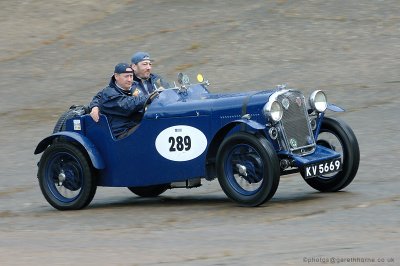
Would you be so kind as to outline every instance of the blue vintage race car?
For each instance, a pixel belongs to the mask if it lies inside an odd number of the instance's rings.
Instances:
[[[61,210],[80,209],[86,207],[93,199],[97,186],[126,187],[137,195],[144,197],[155,197],[169,189],[199,187],[204,180],[210,181],[217,178],[225,194],[240,205],[257,206],[271,199],[276,191],[280,180],[280,176],[299,172],[306,182],[315,189],[324,192],[338,191],[349,185],[357,173],[360,157],[358,142],[351,128],[342,120],[325,117],[325,110],[340,111],[344,110],[327,102],[326,95],[320,90],[314,91],[307,101],[302,92],[282,86],[269,90],[234,93],[209,93],[209,85],[200,74],[197,83],[191,84],[186,75],[180,75],[178,84],[172,88],[156,91],[151,104],[146,104],[144,116],[134,132],[125,138],[116,140],[113,136],[106,117],[102,115],[98,123],[94,122],[84,107],[74,106],[60,117],[52,134],[41,141],[36,147],[35,154],[43,153],[38,164],[38,178],[41,190],[47,201],[55,208]]]

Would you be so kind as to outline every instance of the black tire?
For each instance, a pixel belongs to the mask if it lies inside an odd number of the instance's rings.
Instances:
[[[155,185],[143,187],[128,187],[129,190],[135,194],[141,197],[156,197],[163,193],[168,189],[170,188],[170,186],[166,184],[161,184],[163,185]]]
[[[360,158],[360,152],[357,138],[352,130],[344,121],[334,118],[325,117],[322,123],[319,135],[318,134],[317,144],[334,150],[342,154],[342,169],[339,171],[326,176],[318,176],[314,178],[305,179],[308,185],[317,190],[323,192],[333,192],[341,190],[350,184],[353,180],[358,170]],[[304,172],[301,173],[304,179]]]
[[[68,116],[70,115],[70,111],[66,111],[68,112],[65,112],[61,115],[56,124],[53,130],[53,133],[56,133],[61,131],[65,131],[65,124],[67,117]]]
[[[262,204],[272,198],[276,191],[279,184],[280,176],[279,161],[275,151],[271,145],[264,137],[260,137],[244,132],[239,132],[230,136],[223,141],[217,153],[216,163],[217,167],[218,180],[223,191],[230,199],[242,206],[257,206]]]
[[[86,207],[92,200],[96,192],[97,187],[94,178],[93,169],[86,155],[77,147],[69,143],[60,142],[52,145],[45,150],[40,160],[38,174],[39,184],[43,195],[50,205],[59,210],[77,210]]]

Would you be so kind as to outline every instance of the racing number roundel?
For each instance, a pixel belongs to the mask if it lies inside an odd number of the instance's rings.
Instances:
[[[174,161],[188,161],[193,159],[201,155],[205,150],[207,146],[207,140],[204,134],[198,129],[190,126],[182,125],[178,125],[171,127],[167,128],[160,132],[156,139],[155,144],[157,150],[160,155],[167,159]]]

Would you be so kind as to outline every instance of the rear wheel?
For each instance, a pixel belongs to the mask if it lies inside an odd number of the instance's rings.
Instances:
[[[241,205],[246,206],[257,206],[262,204],[271,198],[275,193],[279,184],[280,175],[279,168],[279,162],[276,154],[273,148],[265,138],[261,137],[257,137],[251,134],[243,132],[238,132],[225,139],[218,150],[216,163],[217,167],[218,179],[222,189],[229,198]]]
[[[129,190],[135,194],[141,197],[156,197],[165,192],[169,187],[169,185],[167,184],[164,184],[160,185],[155,185],[143,187],[128,187]]]
[[[81,105],[72,105],[69,110],[63,113],[59,118],[53,130],[53,133],[56,133],[61,131],[65,131],[66,127],[66,122],[68,119],[89,113],[89,109],[87,106]]]
[[[358,170],[360,158],[360,154],[358,142],[355,135],[350,127],[342,120],[331,118],[324,118],[317,141],[317,144],[336,151],[341,154],[342,160],[342,168],[340,171],[332,173],[328,175],[323,175],[308,179],[304,179],[311,187],[322,192],[332,192],[341,190],[350,184],[353,180]],[[303,178],[305,173],[301,172]]]
[[[55,208],[61,210],[75,210],[84,208],[91,202],[95,194],[97,186],[94,179],[91,165],[86,155],[77,147],[69,143],[64,143],[60,142],[52,145],[45,150],[40,160],[38,174],[39,184],[42,192],[47,201]]]

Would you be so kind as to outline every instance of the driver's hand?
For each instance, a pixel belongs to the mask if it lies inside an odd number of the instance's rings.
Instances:
[[[96,107],[93,107],[90,113],[90,115],[95,122],[98,122],[99,121],[99,117],[100,113],[99,107],[95,106]]]
[[[134,92],[133,91],[132,96],[136,97],[139,96],[140,91],[136,88]]]

